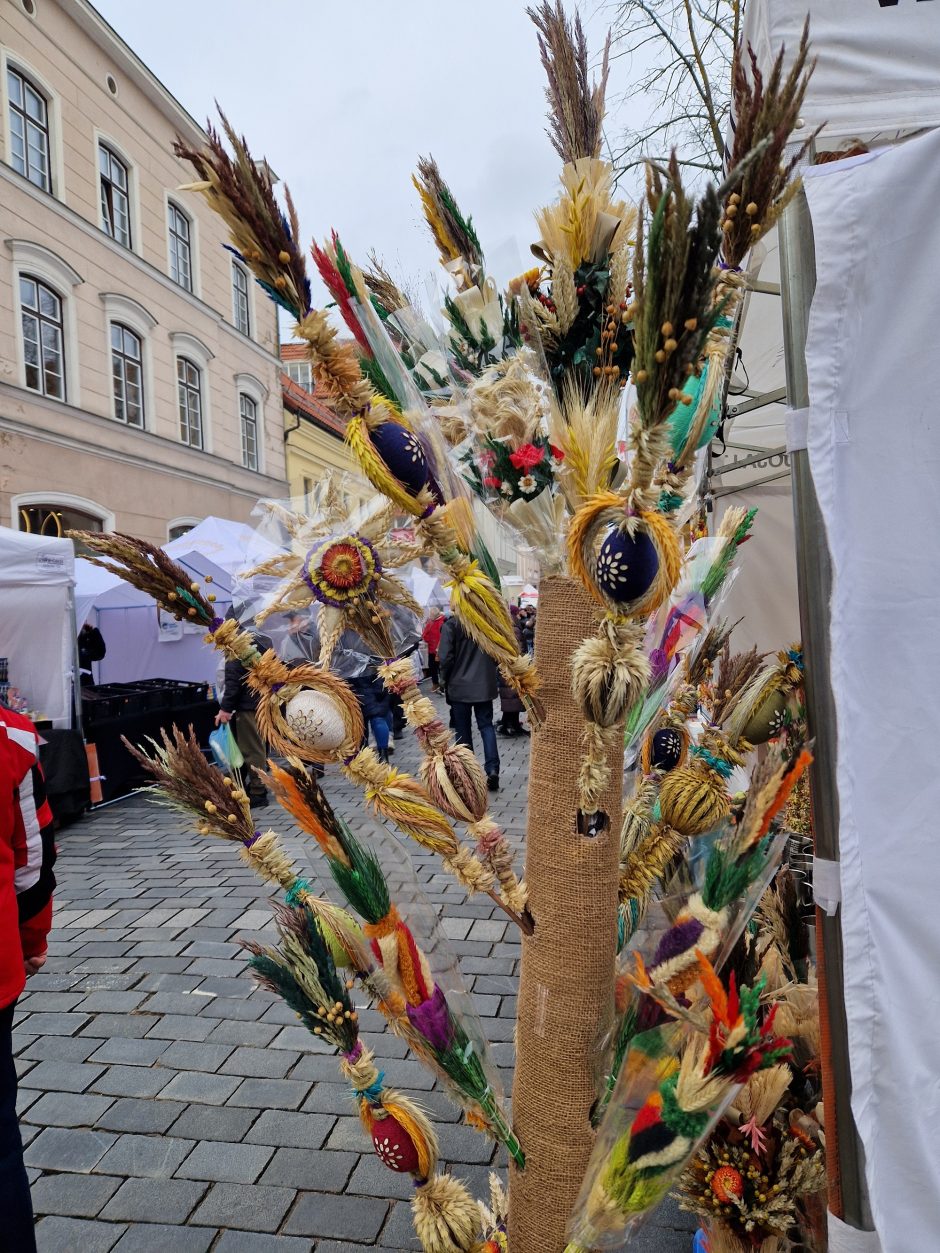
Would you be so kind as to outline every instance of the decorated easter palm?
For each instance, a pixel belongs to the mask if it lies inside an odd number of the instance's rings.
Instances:
[[[694,458],[719,420],[747,251],[774,220],[792,187],[780,157],[805,88],[806,41],[789,76],[734,73],[739,122],[728,180],[693,197],[675,161],[649,169],[639,208],[622,199],[601,150],[608,54],[592,82],[582,25],[547,2],[531,12],[548,81],[549,133],[563,163],[557,200],[537,213],[537,267],[498,290],[475,229],[433,159],[420,160],[415,186],[449,281],[442,342],[375,259],[360,269],[333,231],[311,254],[351,340],[313,303],[293,205],[283,212],[267,176],[229,124],[203,148],[177,143],[207,201],[227,222],[232,246],[268,295],[294,318],[321,395],[345,424],[349,445],[379,496],[354,519],[327,485],[313,510],[267,506],[280,531],[279,551],[246,575],[269,583],[258,625],[268,614],[317,611],[320,658],[293,666],[256,646],[250,623],[218,619],[209,593],[150,545],[121,536],[84,536],[96,555],[245,666],[272,758],[266,780],[285,810],[319,848],[336,905],[297,875],[276,834],[255,830],[242,781],[207,766],[192,738],[178,733],[141,754],[167,800],[193,816],[198,833],[225,838],[286,900],[276,908],[277,946],[251,946],[250,966],[320,1041],[334,1047],[380,1160],[414,1177],[414,1227],[426,1253],[546,1253],[614,1246],[680,1181],[697,1213],[710,1186],[730,1242],[740,1234],[729,1209],[744,1197],[770,1235],[784,1230],[818,1179],[818,1145],[802,1154],[785,1136],[798,1101],[783,1094],[790,1039],[777,1037],[780,1017],[806,1027],[778,941],[783,909],[764,904],[766,944],[742,960],[748,922],[787,849],[783,810],[807,763],[798,714],[801,665],[797,646],[771,660],[731,656],[720,596],[754,513],[731,510],[717,536],[695,539],[686,525]],[[401,568],[418,555],[442,570],[456,617],[522,699],[533,727],[525,876],[491,813],[483,773],[419,689],[401,622],[416,610]],[[467,892],[487,893],[521,929],[523,946],[511,1121],[465,993],[442,968],[443,938],[421,931],[424,906],[392,847],[336,814],[309,765],[335,766],[362,789],[378,816],[439,857]],[[434,1127],[408,1098],[387,1089],[360,1034],[358,1005],[373,1002],[472,1125],[507,1149],[511,1179],[477,1206],[461,1182],[438,1171]],[[349,634],[402,706],[423,754],[418,779],[394,770],[362,746],[363,717],[337,662]],[[523,655],[472,519],[475,494],[543,563],[534,661]],[[756,1149],[738,1152],[738,1124],[773,1152],[773,1172],[795,1203],[769,1206],[747,1190]],[[733,1145],[736,1175],[707,1170],[723,1143]],[[415,539],[402,546],[393,523],[404,515]]]

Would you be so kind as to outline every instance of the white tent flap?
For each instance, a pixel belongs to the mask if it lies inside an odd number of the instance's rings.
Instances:
[[[864,1148],[872,1213],[885,1253],[918,1253],[940,1245],[940,1086],[937,1082],[937,969],[940,929],[936,890],[940,875],[936,822],[940,799],[936,754],[940,733],[940,545],[940,494],[937,490],[940,430],[931,358],[924,348],[940,316],[940,234],[936,225],[940,186],[940,132],[934,131],[862,163],[843,162],[813,170],[806,183],[815,236],[817,279],[806,352],[810,387],[809,458],[832,553],[831,673],[838,723],[841,907],[853,1109]],[[930,11],[940,28],[940,4],[911,2],[906,7]]]
[[[766,71],[784,44],[790,54],[798,46],[804,21],[809,14],[812,51],[817,63],[801,113],[805,134],[824,123],[823,140],[863,137],[940,125],[940,4],[928,0],[752,0],[745,8],[743,39],[753,47],[761,67]]]

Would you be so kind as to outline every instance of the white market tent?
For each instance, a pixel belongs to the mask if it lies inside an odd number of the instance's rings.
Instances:
[[[214,682],[218,666],[218,656],[204,644],[205,629],[178,624],[171,616],[159,612],[153,599],[116,576],[80,557],[75,562],[75,600],[76,620],[79,624],[89,621],[101,631],[107,650],[105,657],[92,668],[97,683],[129,682],[147,678],[164,678],[196,682]],[[231,604],[230,576],[220,567],[198,552],[188,552],[174,557],[194,580],[202,583],[211,575],[221,617]]]
[[[159,613],[154,600],[108,572],[79,557],[76,563],[76,617],[79,625],[88,619],[101,630],[107,649],[106,657],[93,668],[98,683],[124,682],[157,677],[196,682],[215,682],[218,673],[219,657],[204,644],[204,630],[175,622],[171,616]],[[182,536],[164,546],[164,551],[182,566],[193,580],[204,584],[210,576],[221,617],[239,595],[237,574],[243,569],[271,555],[277,550],[250,525],[210,515]]]
[[[19,689],[28,702],[32,712],[46,716],[59,728],[71,726],[76,659],[75,619],[73,610],[74,554],[71,540],[35,535],[0,527],[0,656],[9,659],[9,683]]]
[[[811,283],[801,256],[814,261],[816,277],[806,343],[808,406],[790,415],[791,445],[809,465],[832,565],[831,606],[812,602],[810,621],[829,618],[829,653],[815,658],[828,672],[835,726],[816,723],[836,762],[819,757],[820,800],[835,800],[833,851],[814,870],[818,897],[825,902],[841,944],[852,1110],[862,1147],[871,1223],[856,1201],[850,1224],[830,1220],[830,1248],[841,1253],[910,1253],[937,1247],[940,1227],[940,1145],[935,1134],[940,1107],[936,1043],[940,1018],[935,990],[940,937],[935,816],[940,799],[935,749],[940,739],[940,664],[934,642],[940,633],[940,557],[934,538],[940,523],[936,468],[940,461],[940,435],[925,336],[940,316],[940,239],[935,212],[940,186],[940,6],[919,0],[749,0],[743,34],[766,72],[781,45],[794,49],[808,11],[817,65],[802,112],[804,134],[825,123],[817,147],[833,150],[860,139],[878,155],[851,158],[808,171],[806,190],[813,231],[791,232],[786,277]],[[742,345],[751,380],[772,393],[783,379],[769,369],[782,360],[782,320],[759,312],[755,296],[745,319]],[[776,448],[786,445],[781,411],[766,405],[733,426],[733,442]],[[791,574],[772,554],[758,564],[756,538],[740,593],[774,597]],[[773,483],[752,484],[732,501],[771,490]],[[839,1153],[845,1198],[847,1180],[840,1118]],[[748,467],[756,479],[773,472],[767,465]],[[747,346],[755,335],[767,345],[764,354]]]

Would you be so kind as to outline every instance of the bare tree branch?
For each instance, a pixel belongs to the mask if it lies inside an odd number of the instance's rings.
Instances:
[[[655,149],[659,154],[675,147],[681,166],[720,174],[723,159],[724,137],[730,103],[731,65],[739,31],[742,0],[618,0],[611,4],[613,37],[611,60],[628,61],[635,69],[631,85],[621,94],[618,104],[629,104],[639,120],[609,145],[617,154],[614,163],[619,175],[636,166]]]

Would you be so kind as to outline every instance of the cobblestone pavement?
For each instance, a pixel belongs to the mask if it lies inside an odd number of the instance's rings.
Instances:
[[[311,1253],[332,1253],[366,1247],[389,1253],[418,1248],[409,1219],[410,1177],[389,1173],[371,1153],[333,1055],[319,1046],[281,1002],[252,984],[237,940],[272,937],[267,890],[227,844],[198,837],[175,815],[139,797],[91,814],[60,834],[56,923],[47,964],[20,1001],[15,1033],[22,1123],[41,1253]],[[432,856],[416,855],[412,862],[427,898],[443,913],[443,924],[509,1093],[520,942],[491,902],[469,901]],[[496,1155],[489,1140],[457,1123],[454,1108],[373,1010],[365,1009],[360,1022],[390,1083],[420,1098],[436,1119],[443,1160],[482,1197]],[[492,810],[517,845],[524,834],[528,740],[500,739],[502,785]],[[672,1253],[691,1248],[691,1222],[669,1207],[629,1245],[639,1253]],[[335,806],[356,828],[379,834],[357,791],[331,771],[325,787]],[[283,834],[305,876],[316,884],[318,860],[274,805],[258,816]],[[392,760],[413,770],[418,755],[409,731]]]

